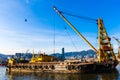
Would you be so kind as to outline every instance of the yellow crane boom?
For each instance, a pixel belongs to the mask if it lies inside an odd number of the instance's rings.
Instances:
[[[98,60],[99,62],[103,62],[106,61],[104,62],[109,61],[116,61],[116,57],[113,51],[113,48],[111,43],[110,42],[110,38],[109,38],[104,26],[103,21],[100,17],[97,21],[98,25],[98,50],[82,35],[68,20],[63,16],[61,11],[60,11],[55,7],[53,7],[56,12],[61,16],[61,19],[62,17],[64,21],[68,23],[68,24],[81,38],[95,51],[98,55]]]
[[[58,11],[58,9],[54,6],[53,5],[54,10],[65,20],[68,24],[68,26],[69,24],[71,28],[84,40],[97,54],[97,51],[95,47],[82,35],[70,22],[62,15],[60,11]]]

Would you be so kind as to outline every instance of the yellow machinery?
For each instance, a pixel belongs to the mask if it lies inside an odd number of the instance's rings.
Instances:
[[[55,57],[43,54],[38,54],[38,56],[36,58],[36,62],[52,62],[58,59],[55,58]]]
[[[10,65],[13,65],[15,62],[14,58],[10,58],[8,61],[9,66]]]
[[[33,51],[32,55],[33,54],[31,59],[30,62],[36,62],[36,60],[34,54],[34,49]]]
[[[49,62],[58,61],[58,59],[52,56],[46,55],[45,56],[45,52],[44,54],[39,54],[36,56],[34,56],[34,52],[33,50],[33,55],[30,61],[30,63],[41,62]]]
[[[32,57],[30,62],[32,63],[37,62],[51,62],[59,60],[55,58],[55,57],[43,54],[39,54],[35,57]]]
[[[66,21],[71,28],[86,42],[98,55],[97,58],[98,56],[98,60],[99,62],[108,61],[116,61],[116,59],[115,54],[114,54],[112,45],[110,43],[110,38],[109,38],[105,29],[103,23],[102,19],[98,19],[97,22],[98,20],[97,24],[98,22],[98,50],[95,48],[94,47],[80,32],[64,17],[61,11],[60,11],[55,7],[53,7],[56,12],[62,17],[64,21]]]

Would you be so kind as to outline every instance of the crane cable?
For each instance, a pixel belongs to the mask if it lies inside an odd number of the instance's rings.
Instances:
[[[71,16],[82,19],[92,21],[97,22],[97,20],[89,17],[81,16],[76,15],[65,12],[61,11],[58,12]]]
[[[74,48],[78,51],[78,50],[73,40],[71,35],[70,34],[69,29],[68,31],[67,27],[64,28],[69,37]]]
[[[55,15],[53,15],[53,28],[54,26],[53,32],[54,30],[53,37],[53,51],[55,54],[55,49],[56,41],[55,40],[56,36],[55,33],[56,33],[55,29],[56,31],[55,27],[55,23],[56,19],[55,21]]]

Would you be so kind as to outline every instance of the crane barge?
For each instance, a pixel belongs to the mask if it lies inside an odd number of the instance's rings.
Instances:
[[[94,20],[97,21],[98,25],[98,49],[97,49],[80,33],[65,17],[65,15],[64,17],[61,11],[60,11],[55,7],[52,8],[60,15],[60,16],[64,21],[68,23],[68,24],[82,39],[95,51],[97,55],[97,59],[99,60],[95,61],[86,61],[88,62],[84,61],[84,62],[79,59],[66,60],[62,61],[63,60],[58,60],[57,58],[50,56],[42,54],[39,55],[35,57],[33,54],[33,56],[29,62],[27,63],[18,63],[14,61],[16,60],[10,60],[8,61],[8,65],[6,66],[6,70],[9,72],[19,71],[20,72],[51,72],[56,73],[54,72],[61,73],[78,73],[95,72],[99,72],[112,71],[117,69],[115,68],[118,63],[118,62],[114,53],[113,50],[112,44],[110,42],[111,39],[109,38],[104,26],[102,19],[100,17],[98,20]]]

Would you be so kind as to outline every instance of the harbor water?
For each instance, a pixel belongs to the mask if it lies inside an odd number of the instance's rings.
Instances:
[[[106,72],[100,73],[91,73],[77,74],[67,74],[63,73],[65,74],[59,73],[28,73],[16,72],[12,72],[8,73],[6,72],[6,68],[4,67],[0,67],[0,80],[120,80],[120,65],[119,65],[115,68],[117,68],[117,72],[115,72],[107,73],[109,72],[105,73]]]

